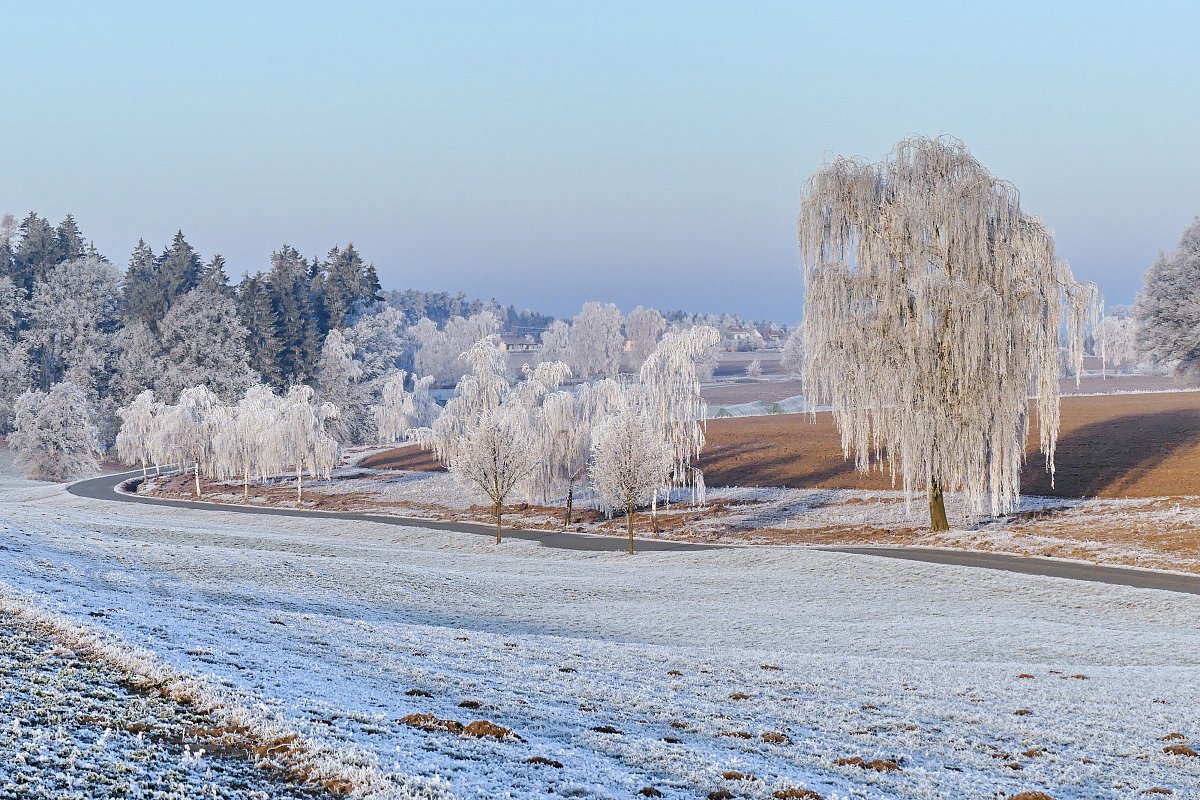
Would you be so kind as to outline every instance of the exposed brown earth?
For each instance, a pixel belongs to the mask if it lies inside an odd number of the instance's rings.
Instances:
[[[1028,460],[1020,485],[1026,495],[1071,498],[1139,498],[1200,495],[1200,391],[1146,394],[1064,397],[1053,487],[1038,447],[1036,421],[1032,424],[1027,448]],[[831,414],[819,413],[717,419],[707,422],[707,445],[699,463],[710,486],[756,486],[796,488],[893,489],[889,476],[877,470],[868,474],[857,473],[852,460],[843,459],[840,438]],[[434,471],[443,469],[432,453],[410,446],[375,454],[360,462],[361,466],[379,469]]]
[[[1062,419],[1056,458],[1057,471],[1053,487],[1037,448],[1036,422],[1032,425],[1027,450],[1028,462],[1021,479],[1022,492],[1029,495],[1074,498],[1094,497],[1125,498],[1200,495],[1200,392],[1174,392],[1170,393],[1064,397],[1061,402]],[[700,463],[709,485],[728,485],[808,488],[892,489],[888,475],[877,471],[865,475],[857,472],[852,461],[843,459],[839,434],[830,413],[800,414],[710,420],[707,430],[708,442]]]

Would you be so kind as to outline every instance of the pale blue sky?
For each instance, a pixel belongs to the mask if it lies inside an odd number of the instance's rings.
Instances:
[[[38,210],[56,222],[69,210],[108,256],[123,264],[139,235],[159,249],[180,226],[205,256],[221,250],[235,273],[265,267],[270,251],[286,241],[311,254],[350,240],[379,267],[384,286],[457,290],[565,315],[590,299],[793,320],[800,318],[801,289],[794,229],[801,183],[824,159],[843,154],[879,159],[907,133],[958,135],[993,172],[1019,186],[1026,209],[1045,218],[1078,276],[1097,281],[1111,303],[1131,300],[1145,267],[1200,210],[1200,4],[1194,3],[921,3],[328,3],[4,3],[0,28],[4,123],[0,125],[0,212]]]

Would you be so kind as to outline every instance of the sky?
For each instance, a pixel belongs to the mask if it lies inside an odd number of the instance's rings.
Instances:
[[[1097,282],[1110,305],[1131,301],[1156,251],[1171,249],[1200,208],[1200,3],[717,3],[691,2],[519,3],[34,3],[1,1],[0,212],[38,212],[56,222],[70,211],[104,255],[123,265],[139,237],[160,250],[179,228],[205,257],[220,251],[234,275],[266,268],[270,253],[286,242],[313,256],[350,241],[378,268],[384,287],[450,290],[565,316],[591,300],[794,322],[801,317],[803,290],[794,229],[803,183],[823,163],[842,154],[878,161],[905,135],[960,137],[985,166],[1020,189],[1024,209],[1043,218],[1078,277]]]

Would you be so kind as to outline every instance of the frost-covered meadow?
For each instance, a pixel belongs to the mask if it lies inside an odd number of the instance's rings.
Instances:
[[[1152,788],[1171,788],[1179,797],[1200,790],[1200,758],[1167,754],[1163,748],[1200,738],[1200,634],[1194,626],[1200,597],[802,550],[763,547],[635,556],[561,551],[515,541],[496,547],[484,537],[332,520],[284,519],[83,500],[56,486],[8,479],[3,489],[0,581],[33,603],[100,626],[185,672],[203,674],[319,739],[373,753],[379,773],[442,779],[456,796],[629,797],[648,785],[672,798],[721,792],[764,798],[789,787],[810,789],[825,797],[995,797],[1038,788],[1057,798],[1127,797]],[[480,739],[416,728],[399,720],[418,713],[463,723],[486,718],[521,738]],[[857,758],[884,768],[879,771],[837,761]]]

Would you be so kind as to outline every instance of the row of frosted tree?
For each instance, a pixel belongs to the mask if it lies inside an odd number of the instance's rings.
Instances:
[[[201,478],[240,482],[247,500],[251,480],[266,481],[282,474],[290,474],[296,481],[297,502],[302,500],[304,476],[328,478],[339,461],[339,444],[327,431],[327,422],[338,414],[333,404],[314,402],[312,389],[302,385],[293,387],[281,396],[268,386],[257,385],[248,389],[237,404],[225,404],[206,386],[190,387],[182,391],[176,404],[165,404],[156,400],[152,391],[147,389],[119,411],[123,424],[115,442],[118,456],[128,464],[139,464],[145,477],[151,464],[158,471],[166,464],[192,476],[195,497],[201,497]]]
[[[504,506],[515,494],[540,503],[564,497],[564,524],[570,523],[578,486],[587,486],[601,510],[625,513],[629,548],[632,553],[635,510],[670,500],[674,490],[685,490],[691,503],[704,503],[704,476],[691,464],[703,448],[705,405],[700,393],[700,367],[712,347],[720,342],[720,332],[709,326],[667,332],[644,360],[636,376],[606,377],[565,386],[572,369],[563,361],[546,361],[524,370],[523,379],[511,382],[497,338],[484,337],[461,356],[471,370],[458,381],[455,393],[431,425],[409,431],[423,447],[433,450],[460,484],[491,502],[499,542]]]
[[[721,336],[714,328],[704,326],[666,333],[634,375],[568,384],[572,369],[564,362],[553,361],[525,367],[520,378],[513,380],[497,335],[484,335],[458,356],[466,369],[444,409],[432,401],[430,376],[412,380],[402,371],[390,376],[372,413],[380,442],[389,443],[411,439],[434,451],[465,490],[490,502],[500,541],[504,508],[515,496],[545,504],[564,500],[564,526],[569,524],[580,487],[587,487],[589,498],[606,513],[624,512],[631,553],[636,509],[649,505],[653,509],[683,492],[690,503],[704,502],[704,478],[692,464],[704,445],[704,409],[697,366]],[[339,443],[329,430],[341,411],[333,404],[315,402],[312,389],[297,385],[281,396],[264,384],[249,388],[237,403],[227,404],[205,386],[185,388],[174,405],[162,403],[147,389],[118,412],[123,422],[115,444],[120,459],[147,470],[168,465],[190,476],[196,498],[202,495],[202,479],[239,482],[244,499],[249,499],[251,483],[273,481],[285,475],[295,480],[297,502],[302,501],[304,477],[328,477],[339,461]]]

